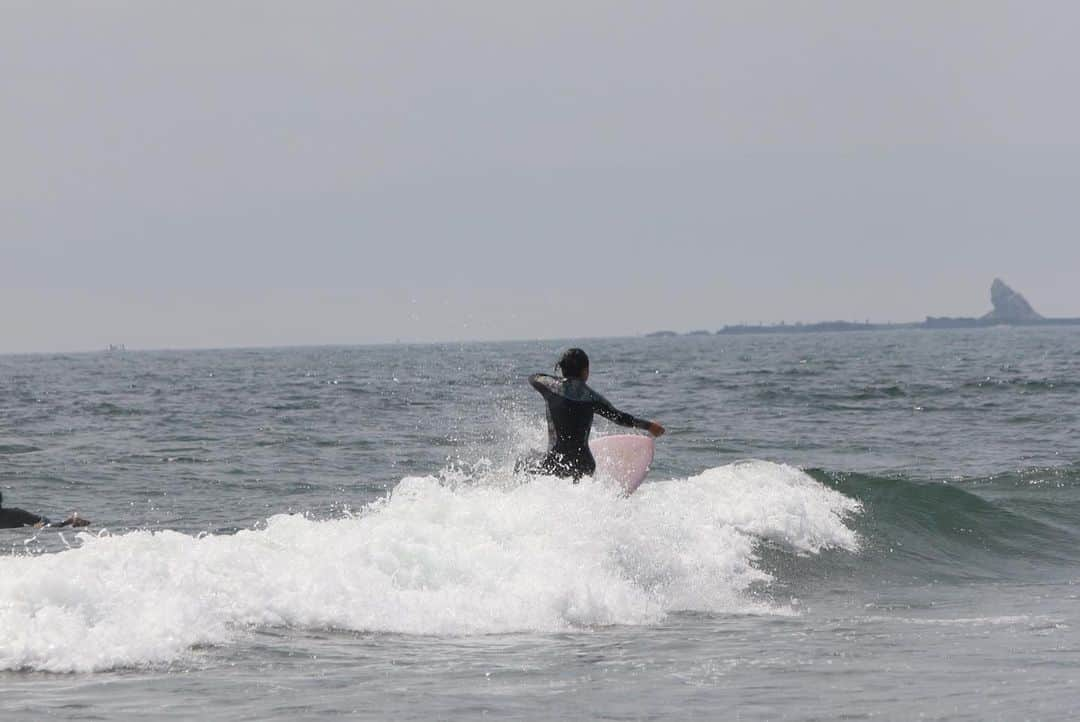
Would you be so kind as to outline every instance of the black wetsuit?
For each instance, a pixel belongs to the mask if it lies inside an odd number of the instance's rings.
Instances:
[[[549,474],[576,479],[594,473],[596,464],[588,445],[594,413],[598,414],[622,426],[649,429],[651,422],[617,410],[602,396],[594,391],[579,379],[558,378],[544,374],[535,374],[528,379],[530,383],[546,400],[549,441],[549,449],[546,455],[535,464],[535,470]]]
[[[18,508],[0,508],[0,528],[14,528],[26,526],[33,526],[40,523],[44,525],[50,523],[47,518],[39,516]]]
[[[47,518],[33,514],[20,508],[3,508],[2,503],[2,493],[0,493],[0,529],[15,528],[27,526],[34,526],[38,524],[46,525],[51,524]]]

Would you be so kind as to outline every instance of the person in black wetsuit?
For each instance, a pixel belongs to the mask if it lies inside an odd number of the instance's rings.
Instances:
[[[594,473],[596,464],[588,445],[594,414],[598,414],[619,425],[648,430],[655,438],[666,432],[661,425],[617,410],[603,397],[586,384],[589,374],[589,358],[581,348],[571,348],[565,352],[557,365],[562,374],[561,378],[544,374],[535,374],[529,377],[530,384],[545,398],[548,425],[549,449],[543,457],[531,459],[520,465],[518,469],[576,479]]]
[[[19,508],[2,508],[2,493],[0,493],[0,529],[7,528],[15,528],[29,526],[38,528],[47,527],[63,527],[70,526],[75,527],[88,526],[90,522],[74,513],[66,519],[60,522],[51,522],[48,518],[34,514]]]

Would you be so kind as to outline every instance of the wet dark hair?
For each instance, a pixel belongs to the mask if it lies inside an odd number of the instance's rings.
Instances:
[[[557,364],[564,377],[569,379],[582,377],[589,366],[589,360],[587,355],[582,349],[574,347],[566,350]]]

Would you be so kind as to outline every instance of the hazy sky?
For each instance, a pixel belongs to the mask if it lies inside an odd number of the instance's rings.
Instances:
[[[688,330],[744,321],[917,320],[927,315],[978,315],[989,309],[990,280],[1001,275],[1046,315],[1080,315],[1080,4],[1073,2],[626,2],[151,2],[0,2],[0,352],[96,349],[112,343],[155,348],[635,334],[661,328]]]

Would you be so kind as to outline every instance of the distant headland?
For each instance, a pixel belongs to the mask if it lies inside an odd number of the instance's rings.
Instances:
[[[995,278],[990,289],[992,310],[980,317],[965,317],[927,316],[925,321],[905,323],[881,323],[838,321],[786,324],[728,325],[718,330],[716,334],[795,333],[853,331],[877,331],[907,329],[936,329],[981,328],[1006,325],[1011,326],[1049,326],[1080,325],[1080,318],[1047,318],[1037,313],[1024,296],[1010,287],[999,278]],[[677,336],[675,331],[657,331],[645,335],[651,337]],[[690,335],[704,335],[708,331],[693,331]]]

